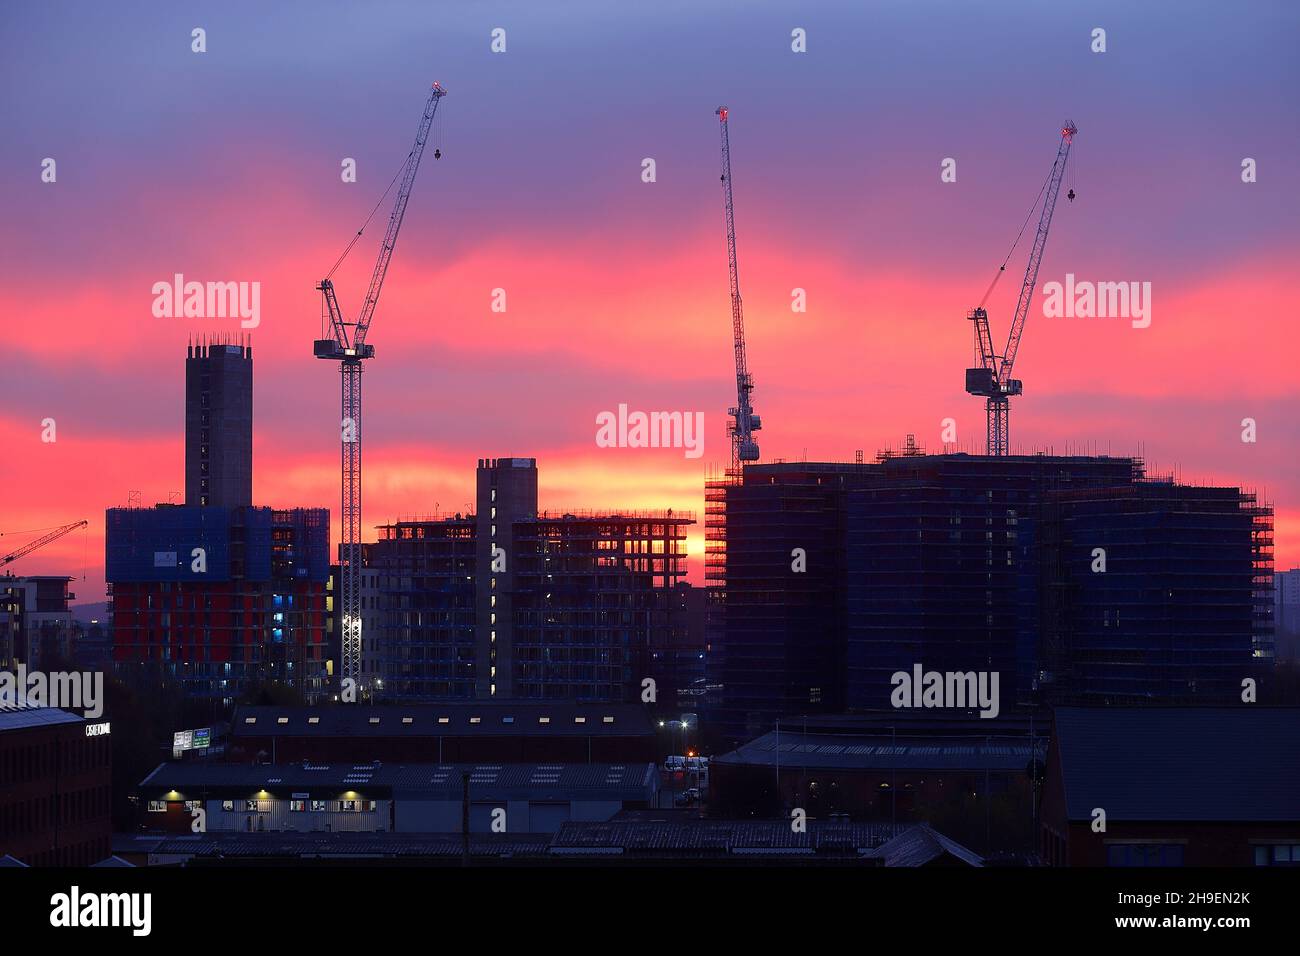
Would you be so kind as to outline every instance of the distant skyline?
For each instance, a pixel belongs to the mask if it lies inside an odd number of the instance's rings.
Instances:
[[[1297,182],[1300,6],[1278,0],[1241,10],[1215,3],[829,3],[809,12],[774,3],[565,4],[562,17],[533,3],[230,3],[214,6],[60,4],[0,7],[0,78],[7,132],[0,144],[0,298],[9,355],[0,391],[0,553],[34,536],[9,534],[89,518],[87,580],[74,586],[80,602],[103,600],[103,512],[138,490],[149,505],[183,488],[183,362],[187,340],[203,335],[246,335],[254,350],[254,502],[274,506],[328,506],[339,539],[338,367],[310,356],[321,327],[318,283],[382,193],[407,152],[431,80],[448,88],[415,189],[369,339],[378,353],[364,373],[364,528],[432,510],[465,511],[478,457],[537,457],[542,507],[692,509],[690,579],[703,584],[703,485],[706,468],[726,463],[725,411],[735,400],[715,107],[729,106],[740,271],[763,459],[868,460],[909,433],[938,452],[943,419],[956,419],[960,451],[983,452],[984,404],[962,390],[972,342],[966,313],[983,295],[1050,167],[1064,119],[1080,127],[1066,179],[1078,198],[1059,202],[1016,370],[1026,389],[1011,405],[1012,449],[1143,454],[1152,472],[1255,490],[1276,507],[1277,568],[1300,566],[1300,375],[1292,287],[1300,246]],[[260,282],[261,324],[245,331],[236,319],[154,318],[152,285],[180,273],[197,281]],[[1091,282],[1151,282],[1153,321],[1044,318],[1041,288],[1069,274]],[[596,417],[619,408],[704,412],[705,450],[598,448]],[[388,199],[334,281],[346,315],[357,314],[389,207]],[[77,532],[7,568],[16,574],[81,574],[86,543]],[[988,305],[996,346],[1004,343],[1029,244],[1028,231]],[[806,29],[808,53],[790,52],[792,28]],[[1107,29],[1107,52],[1090,52],[1092,28]],[[207,53],[191,53],[192,28],[206,29]],[[341,161],[356,158],[358,182],[341,182]],[[943,159],[957,160],[957,182],[940,182]],[[1258,182],[1240,181],[1245,157],[1257,160]],[[43,158],[57,160],[57,182],[41,182]],[[807,313],[790,311],[794,288],[806,289]],[[495,27],[506,29],[506,53],[490,52]],[[1241,441],[1243,418],[1257,421],[1257,442]],[[641,181],[645,157],[656,159],[656,183]],[[491,312],[494,289],[506,290],[507,312]],[[41,441],[43,419],[55,419],[57,441]]]

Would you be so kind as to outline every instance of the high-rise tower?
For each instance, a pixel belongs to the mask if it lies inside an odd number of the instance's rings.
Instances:
[[[515,574],[522,555],[515,554],[515,522],[536,518],[538,507],[538,472],[535,458],[479,459],[477,474],[477,547],[476,606],[478,618],[477,651],[481,665],[476,674],[476,696],[482,698],[514,698],[514,618]]]
[[[189,345],[186,366],[185,457],[185,500],[188,505],[237,507],[251,505],[252,465],[252,346],[203,343]]]

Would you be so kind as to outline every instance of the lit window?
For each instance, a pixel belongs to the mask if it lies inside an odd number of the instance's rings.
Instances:
[[[257,719],[256,717],[245,717],[245,723],[250,725],[256,723]]]
[[[507,716],[502,718],[502,722],[505,724],[513,724],[514,720],[513,716]]]
[[[438,718],[438,724],[449,724],[450,720],[449,717],[444,716]]]
[[[576,724],[584,724],[586,721],[586,717],[582,716],[578,716],[574,718]]]
[[[314,716],[308,718],[308,724],[319,724],[320,719],[321,718]]]
[[[603,716],[603,723],[610,724],[615,723],[615,718],[612,716]]]
[[[470,724],[477,724],[481,723],[481,718],[476,716],[470,718]]]
[[[544,717],[539,717],[539,724],[548,724],[551,722],[551,718],[546,716],[542,716]]]
[[[277,724],[282,725],[288,724],[289,718],[284,716],[277,718]]]
[[[378,725],[381,721],[381,717],[370,717],[368,722],[372,725]]]

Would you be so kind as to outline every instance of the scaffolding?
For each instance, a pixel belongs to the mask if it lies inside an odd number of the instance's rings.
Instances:
[[[705,492],[705,601],[704,621],[706,657],[705,684],[714,682],[721,652],[725,644],[726,613],[727,535],[727,491],[742,484],[742,473],[738,467],[721,471],[711,467],[706,475]]]

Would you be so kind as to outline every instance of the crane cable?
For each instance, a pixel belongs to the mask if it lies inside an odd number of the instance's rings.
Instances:
[[[365,229],[409,164],[414,150],[408,155],[381,196],[351,240],[326,275],[326,280],[330,279],[361,237]]]
[[[1001,276],[1004,272],[1007,264],[1024,233],[1026,227],[1039,203],[1042,199],[1053,172],[1049,172],[1040,189],[1039,193],[1027,214],[1021,228],[1012,245],[980,302],[978,308],[983,308]]]
[[[51,531],[64,526],[60,525],[36,529],[30,529],[18,531],[0,532],[0,538],[7,534],[8,535],[34,534],[42,532]]]
[[[379,199],[348,244],[333,265],[325,277],[326,282],[331,278],[362,236],[369,223],[399,179],[407,169],[415,152],[415,146],[410,151]],[[442,139],[441,117],[435,112],[434,122],[435,154]],[[324,297],[321,299],[321,334],[323,339],[325,334],[327,322],[326,307]]]

